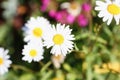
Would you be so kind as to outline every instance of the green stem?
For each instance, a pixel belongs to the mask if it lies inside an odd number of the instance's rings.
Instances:
[[[18,70],[19,69],[24,71],[33,73],[35,71],[32,71],[32,70],[20,65],[12,64],[11,66],[14,70]]]
[[[53,63],[50,61],[42,67],[41,72],[45,71],[46,69],[50,69],[48,67]]]
[[[92,80],[92,69],[91,64],[92,62],[89,58],[89,56],[86,57],[87,67],[88,67],[86,73],[86,77],[87,79],[85,80]]]

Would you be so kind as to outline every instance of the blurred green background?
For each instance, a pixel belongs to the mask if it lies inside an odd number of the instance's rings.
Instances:
[[[120,25],[115,25],[115,21],[113,20],[111,24],[112,25],[107,26],[106,23],[103,23],[101,18],[97,17],[98,11],[97,13],[94,9],[96,0],[0,0],[0,46],[10,50],[9,55],[11,56],[12,64],[8,72],[0,77],[0,80],[120,80]],[[42,61],[29,63],[24,61],[22,61],[22,51],[23,47],[26,43],[23,40],[24,37],[23,34],[24,25],[31,16],[35,17],[40,16],[42,16],[46,18],[51,22],[49,23],[55,24],[59,22],[70,25],[70,26],[73,30],[72,34],[76,35],[75,36],[74,45],[74,50],[63,59],[63,62],[60,63],[58,62],[63,58],[59,57],[54,57],[53,55],[49,54],[50,50],[45,49],[44,58]],[[76,9],[76,5],[78,4],[74,4],[74,2],[79,3],[80,11],[78,15],[73,16],[74,20],[73,22],[68,22],[67,17],[68,13],[59,13],[62,17],[56,17],[57,13],[55,16],[54,12],[67,11],[67,9],[62,9],[61,6],[64,2],[68,2],[71,4],[71,8]],[[83,4],[86,4],[85,3],[89,5],[83,9]],[[54,58],[58,63],[54,63],[53,58]],[[81,15],[85,16],[83,17],[79,19],[80,14]],[[57,64],[61,65],[59,66],[61,67],[56,67]],[[41,8],[43,7],[44,9]],[[53,10],[53,15],[52,13]]]

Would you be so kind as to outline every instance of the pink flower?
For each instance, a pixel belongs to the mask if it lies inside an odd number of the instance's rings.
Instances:
[[[72,24],[74,22],[75,18],[75,17],[71,15],[65,10],[60,10],[62,11],[58,11],[55,16],[55,19],[59,22],[63,24]]]
[[[91,5],[88,3],[84,3],[82,6],[82,10],[87,11],[85,12],[89,12],[91,9]]]
[[[69,14],[67,17],[67,20],[69,24],[72,24],[74,22],[75,18],[75,17]]]
[[[54,18],[56,14],[56,11],[54,10],[50,10],[49,13],[48,13],[51,18]]]
[[[78,17],[77,21],[80,27],[84,27],[88,25],[88,19],[82,14],[81,13]]]
[[[42,4],[40,8],[40,10],[44,12],[45,10],[46,12],[47,7],[49,4],[50,0],[41,0]]]

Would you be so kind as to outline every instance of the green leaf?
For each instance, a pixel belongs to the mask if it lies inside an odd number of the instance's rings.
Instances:
[[[36,80],[36,79],[35,75],[27,73],[25,74],[24,74],[18,79],[21,80]]]

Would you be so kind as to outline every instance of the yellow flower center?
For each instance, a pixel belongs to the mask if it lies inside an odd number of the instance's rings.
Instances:
[[[1,57],[0,59],[0,65],[4,64],[3,63],[3,59]]]
[[[120,7],[118,5],[114,4],[109,4],[107,8],[108,12],[114,15],[116,15],[120,14]]]
[[[74,10],[78,8],[79,4],[78,6],[78,3],[74,2],[72,2],[70,6],[70,8]]]
[[[53,41],[56,45],[61,45],[64,41],[64,37],[60,34],[56,34],[55,36],[54,34]]]
[[[41,28],[37,27],[34,29],[33,28],[33,32],[34,36],[39,37],[41,37],[43,32]]]
[[[37,51],[34,49],[30,50],[30,53],[29,53],[31,57],[35,57],[37,55]]]

